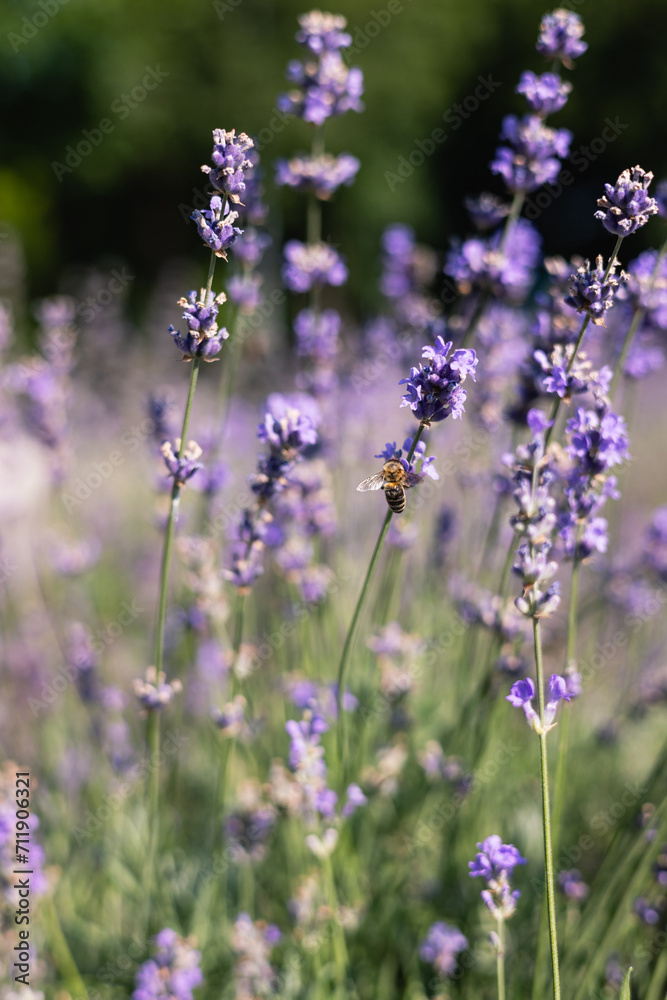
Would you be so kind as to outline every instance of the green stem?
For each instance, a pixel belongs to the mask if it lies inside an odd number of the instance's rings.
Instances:
[[[539,733],[543,823],[543,833],[547,898],[552,964],[554,1000],[560,1000],[561,995],[555,903],[554,868],[553,863],[547,752],[547,735],[544,722],[545,705],[544,694],[544,680],[541,636],[539,619],[533,618],[533,624],[538,700],[541,732]]]
[[[506,993],[505,984],[505,922],[503,918],[499,916],[498,921],[498,935],[497,958],[497,978],[498,1000],[505,1000]]]
[[[312,191],[308,193],[307,210],[307,225],[306,230],[308,243],[316,243],[322,240],[322,206],[321,202]],[[324,126],[316,126],[311,147],[311,156],[316,157],[321,156],[324,152]]]
[[[351,650],[358,622],[366,600],[370,585],[384,542],[393,514],[390,508],[387,512],[374,549],[348,631],[343,648],[338,670],[337,708],[338,712],[337,735],[339,757],[343,764],[343,773],[345,773],[347,762],[347,737],[345,719],[345,714],[342,708],[342,702],[346,684]],[[420,424],[406,459],[409,464],[414,455],[418,443],[425,427],[424,422]]]
[[[525,192],[520,191],[515,193],[510,210],[506,220],[499,248],[500,253],[504,251],[508,237],[516,221],[520,215],[526,195]]]
[[[337,985],[337,991],[342,999],[345,995],[345,982],[347,963],[347,949],[343,930],[340,922],[338,900],[333,871],[331,857],[327,856],[323,861],[326,892],[332,919],[334,923],[333,946]]]
[[[164,634],[166,618],[169,574],[175,524],[177,517],[180,496],[181,484],[175,479],[172,488],[170,506],[165,536],[161,567],[158,612],[154,650],[154,664],[158,672],[162,670],[164,645]],[[182,428],[178,458],[181,459],[186,446],[186,441],[195,389],[197,382],[199,367],[199,359],[195,357],[193,361],[188,395]]]
[[[238,679],[236,671],[237,663],[241,647],[243,635],[246,595],[239,593],[237,596],[237,602],[234,629],[233,648],[232,687],[232,698],[237,693]]]
[[[155,883],[155,865],[159,836],[159,782],[160,774],[159,761],[160,739],[160,710],[153,709],[148,711],[147,728],[147,742],[149,761],[148,802],[148,849],[144,877],[143,888],[145,904],[145,927],[147,936],[150,931],[150,916],[152,895]]]
[[[585,333],[591,317],[588,312],[583,320],[573,352],[566,369],[566,373],[569,375],[573,367]],[[549,441],[555,426],[556,420],[562,401],[561,397],[557,397],[550,416],[551,425],[547,430],[545,436],[545,448]],[[602,284],[604,285],[616,260],[618,252],[620,248],[623,237],[619,236],[604,273]]]
[[[205,295],[204,300],[206,303],[208,296],[212,289],[213,278],[217,259],[215,252],[212,250],[209,265],[206,285],[205,288]]]

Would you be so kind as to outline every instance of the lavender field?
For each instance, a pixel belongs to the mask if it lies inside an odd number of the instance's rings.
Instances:
[[[617,163],[612,107],[596,154],[608,178],[592,197],[574,183],[580,145],[567,120],[577,69],[597,42],[572,4],[539,17],[521,76],[495,95],[497,143],[486,173],[489,191],[458,193],[468,221],[427,247],[401,207],[404,186],[499,87],[489,73],[410,147],[396,146],[381,177],[397,208],[369,257],[363,218],[344,209],[346,194],[364,174],[363,155],[340,144],[342,122],[363,120],[367,81],[354,58],[376,35],[319,9],[299,15],[286,72],[256,133],[227,105],[189,152],[178,210],[192,243],[192,257],[172,256],[150,282],[121,260],[88,267],[47,298],[27,292],[23,243],[15,226],[0,224],[1,295],[0,698],[1,1000],[372,1000],[500,999],[663,1000],[667,997],[667,480],[664,378],[667,343],[667,181],[654,163]],[[567,216],[573,190],[597,241],[594,257],[546,252],[542,213],[557,204]],[[64,184],[116,127],[109,117],[74,139],[50,166]],[[142,103],[169,73],[152,67],[112,114]],[[272,139],[291,122],[307,140],[278,157]],[[368,23],[384,29],[403,6],[394,0]],[[216,0],[220,22],[238,5]]]

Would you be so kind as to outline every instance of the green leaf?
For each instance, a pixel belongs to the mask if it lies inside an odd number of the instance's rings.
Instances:
[[[630,980],[633,967],[629,966],[622,984],[620,993],[619,1000],[630,1000],[631,996],[630,985]]]

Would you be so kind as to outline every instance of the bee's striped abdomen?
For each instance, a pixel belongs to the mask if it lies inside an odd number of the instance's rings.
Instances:
[[[404,488],[400,486],[385,487],[384,492],[389,506],[392,511],[397,514],[401,513],[405,510],[406,502],[406,496]]]

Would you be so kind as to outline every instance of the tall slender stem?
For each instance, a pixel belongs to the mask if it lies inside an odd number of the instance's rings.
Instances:
[[[569,375],[573,367],[586,330],[591,318],[588,312],[583,320],[573,352],[566,369],[566,374]],[[557,397],[552,410],[550,417],[552,424],[547,430],[545,436],[545,446],[548,445],[551,436],[554,429],[556,420],[562,401],[561,397]],[[615,261],[623,239],[623,237],[619,236],[604,273],[602,281],[602,286],[606,283]]]
[[[555,903],[554,868],[553,861],[548,774],[547,739],[544,722],[545,704],[541,634],[539,619],[533,618],[533,624],[535,657],[540,724],[541,730],[539,734],[542,795],[543,831],[547,901],[551,950],[554,1000],[560,1000],[561,995]]]
[[[162,669],[164,644],[164,633],[166,618],[169,572],[175,523],[177,519],[178,508],[180,497],[181,485],[175,478],[171,493],[170,507],[166,528],[161,567],[158,612],[154,650],[154,663],[158,672]],[[189,389],[182,428],[178,458],[181,459],[186,446],[186,441],[199,368],[199,358],[194,358],[192,365]]]
[[[347,964],[347,951],[345,938],[339,915],[338,899],[334,877],[331,857],[328,856],[323,860],[326,892],[332,920],[334,924],[333,939],[333,948],[337,982],[337,990],[341,998],[345,996],[345,980]]]
[[[505,1000],[506,993],[505,984],[505,922],[503,918],[499,916],[498,923],[497,967],[497,978],[498,1000]]]
[[[370,585],[384,542],[393,514],[390,508],[386,514],[374,549],[348,631],[343,648],[338,670],[338,681],[337,702],[338,716],[337,733],[339,757],[342,761],[344,773],[347,765],[347,738],[344,714],[342,704],[349,666],[350,654],[358,622],[366,600]],[[425,427],[424,423],[420,423],[418,430],[414,437],[406,459],[409,464],[414,455],[418,443]]]

